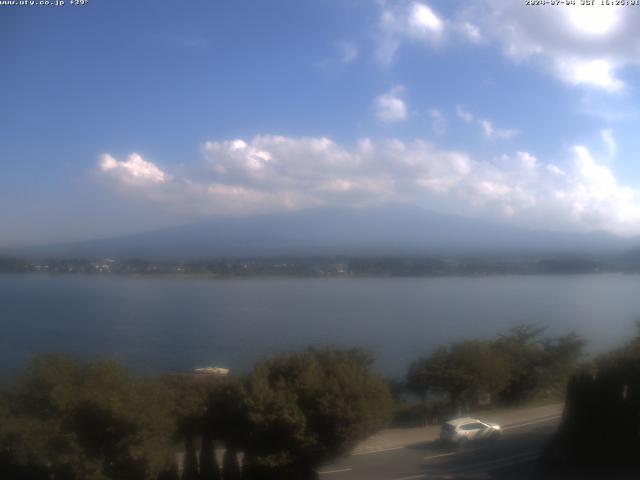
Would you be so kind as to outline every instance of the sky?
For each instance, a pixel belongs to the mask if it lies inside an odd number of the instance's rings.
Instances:
[[[640,171],[635,153],[640,150],[639,120],[640,6],[579,5],[527,6],[525,0],[407,1],[363,0],[203,1],[90,0],[84,5],[0,5],[0,246],[56,242],[127,234],[219,215],[242,215],[332,207],[362,207],[390,204],[416,205],[426,209],[542,229],[640,234]]]

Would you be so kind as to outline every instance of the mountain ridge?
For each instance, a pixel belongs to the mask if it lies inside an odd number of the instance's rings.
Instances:
[[[189,260],[211,258],[334,256],[447,256],[474,255],[484,256],[551,255],[621,255],[639,246],[640,240],[636,237],[620,237],[603,232],[584,233],[538,230],[429,211],[417,206],[390,206],[360,209],[322,208],[300,212],[275,213],[240,217],[214,217],[196,222],[153,230],[137,234],[58,244],[0,249],[0,255],[63,258],[125,258]]]

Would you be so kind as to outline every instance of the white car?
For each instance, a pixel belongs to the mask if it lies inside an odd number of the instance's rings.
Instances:
[[[496,439],[500,437],[502,433],[501,427],[499,425],[482,421],[475,418],[467,417],[462,417],[448,421],[442,425],[440,436],[441,440],[450,443],[461,445],[470,441]]]

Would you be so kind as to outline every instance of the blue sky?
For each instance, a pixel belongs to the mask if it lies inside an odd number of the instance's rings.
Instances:
[[[0,245],[70,240],[120,234],[185,222],[211,215],[237,215],[332,206],[360,206],[399,203],[531,227],[582,231],[604,230],[627,235],[640,233],[640,176],[635,153],[639,150],[637,92],[640,51],[640,7],[564,6],[526,7],[523,2],[506,0],[434,1],[210,1],[168,2],[90,0],[86,6],[0,6],[0,205]]]

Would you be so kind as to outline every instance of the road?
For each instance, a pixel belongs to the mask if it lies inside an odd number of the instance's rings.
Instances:
[[[554,414],[510,423],[503,423],[504,436],[499,441],[491,443],[479,443],[459,448],[443,446],[435,439],[402,446],[391,446],[385,449],[357,453],[324,466],[319,471],[321,480],[395,480],[495,478],[491,476],[503,469],[534,462],[542,447],[556,429],[560,419],[559,411]]]

